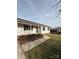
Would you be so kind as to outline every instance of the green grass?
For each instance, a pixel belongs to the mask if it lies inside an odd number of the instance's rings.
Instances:
[[[41,44],[27,52],[26,54],[28,54],[28,59],[61,59],[61,35],[53,34],[54,35],[50,34],[44,34],[50,37],[50,39]]]

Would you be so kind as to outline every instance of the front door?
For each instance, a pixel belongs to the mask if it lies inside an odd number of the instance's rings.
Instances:
[[[41,33],[41,27],[39,26],[37,27],[36,28],[36,33]]]

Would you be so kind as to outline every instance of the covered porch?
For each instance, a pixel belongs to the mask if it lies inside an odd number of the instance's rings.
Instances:
[[[41,26],[32,24],[26,24],[18,23],[18,30],[16,30],[20,33],[21,33],[25,34],[23,33],[28,34],[32,34],[37,33],[41,34]]]

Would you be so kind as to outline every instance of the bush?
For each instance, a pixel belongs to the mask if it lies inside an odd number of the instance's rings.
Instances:
[[[28,41],[32,41],[37,39],[36,36],[36,34],[29,34],[31,35],[27,35],[27,39]]]
[[[23,35],[19,36],[18,40],[19,44],[25,44],[25,43],[33,41],[44,37],[43,36],[42,34],[30,34],[28,35]]]
[[[43,38],[43,35],[41,34],[37,34],[38,39],[39,38]]]
[[[17,38],[19,44],[25,44],[27,41],[27,36],[26,35],[22,35]]]

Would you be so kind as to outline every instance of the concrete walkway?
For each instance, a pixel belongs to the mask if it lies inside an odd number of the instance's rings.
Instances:
[[[24,52],[25,52],[35,47],[49,39],[49,37],[45,35],[44,36],[42,39],[40,39],[30,42],[27,43],[22,45],[22,48]]]
[[[17,46],[17,59],[26,59],[24,53],[23,49],[22,48],[18,43]]]
[[[27,43],[22,45],[17,44],[17,59],[28,59],[28,57],[25,57],[24,53],[33,48],[44,42],[49,39],[49,37],[44,35],[45,36],[41,39],[40,39],[30,42]]]

